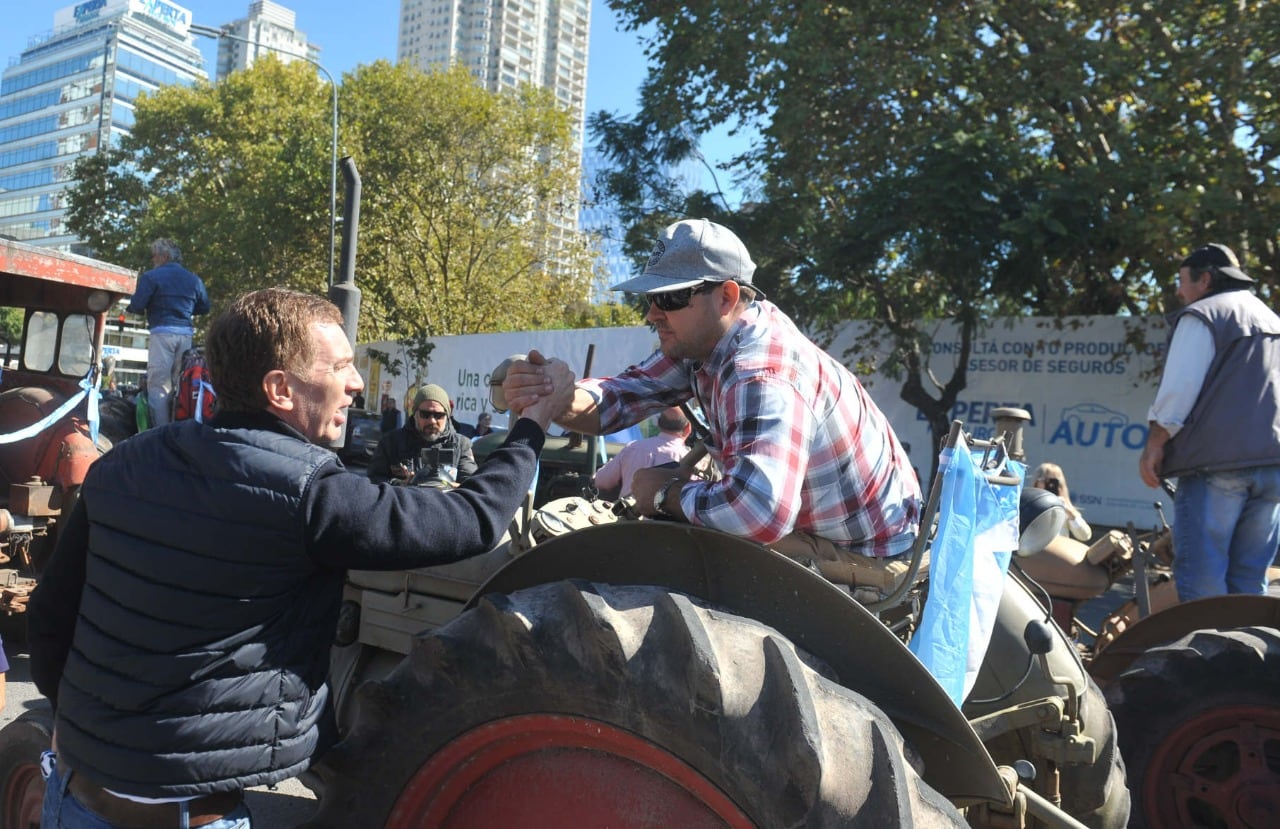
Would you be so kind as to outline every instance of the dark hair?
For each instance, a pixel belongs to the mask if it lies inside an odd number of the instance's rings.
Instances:
[[[279,288],[270,288],[243,295],[211,324],[206,340],[206,356],[213,384],[218,394],[218,409],[228,411],[261,411],[268,407],[261,380],[267,373],[276,370],[287,370],[304,377],[315,357],[310,326],[314,323],[342,325],[341,312],[331,302],[318,296]]]
[[[666,432],[683,432],[684,429],[689,426],[689,421],[678,408],[669,408],[660,413],[657,420],[657,425],[660,430]]]

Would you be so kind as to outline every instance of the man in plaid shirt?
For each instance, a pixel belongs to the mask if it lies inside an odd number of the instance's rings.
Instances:
[[[745,537],[765,545],[799,549],[818,560],[845,560],[849,553],[884,558],[908,553],[916,537],[921,509],[920,487],[907,454],[884,416],[852,373],[812,342],[751,283],[755,267],[741,241],[727,228],[705,220],[683,220],[665,228],[643,273],[612,288],[646,295],[650,305],[645,319],[656,328],[661,350],[615,377],[580,381],[570,408],[554,421],[585,434],[605,434],[626,428],[663,409],[695,399],[709,420],[712,435],[707,448],[725,473],[719,482],[695,481],[664,467],[638,470],[631,488],[641,514],[660,514]],[[538,354],[509,368],[503,391],[515,412],[537,400],[545,388]]]

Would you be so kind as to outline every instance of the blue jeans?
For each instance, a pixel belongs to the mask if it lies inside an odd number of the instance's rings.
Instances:
[[[1175,498],[1176,516],[1173,533],[1175,551],[1174,576],[1179,598],[1184,601],[1227,593],[1262,594],[1266,593],[1266,569],[1276,556],[1280,538],[1280,465],[1180,477]]]
[[[65,781],[59,774],[51,753],[47,753],[47,760],[42,765],[46,783],[41,822],[42,829],[115,829],[114,825],[86,808],[75,799],[67,788],[69,777]],[[242,804],[222,819],[204,825],[203,829],[251,829],[251,817],[247,804]],[[181,819],[174,829],[188,829],[185,804],[181,804]]]

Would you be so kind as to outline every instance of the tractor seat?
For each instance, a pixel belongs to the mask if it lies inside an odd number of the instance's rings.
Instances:
[[[906,556],[890,559],[884,559],[865,556],[855,556],[848,560],[815,562],[820,573],[830,581],[853,588],[868,588],[886,595],[892,592],[906,575],[910,567],[910,557]],[[918,583],[928,578],[929,554],[926,550],[916,577]]]
[[[1047,590],[1050,595],[1061,599],[1076,600],[1088,599],[1102,594],[1109,588],[1111,581],[1107,569],[1089,560],[1089,547],[1068,537],[1058,535],[1042,551],[1017,559],[1018,564],[1027,575]]]

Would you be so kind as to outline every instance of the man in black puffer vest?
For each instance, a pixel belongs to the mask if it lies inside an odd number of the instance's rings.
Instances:
[[[56,763],[50,763],[43,825],[77,827],[81,804],[116,826],[200,826],[241,829],[251,824],[242,791],[296,776],[333,734],[326,673],[347,568],[395,570],[447,563],[487,552],[496,546],[530,485],[551,416],[567,406],[574,378],[564,363],[547,362],[548,392],[523,411],[503,446],[456,491],[378,485],[347,471],[325,445],[343,434],[346,408],[363,385],[336,306],[315,296],[270,288],[242,297],[210,327],[207,359],[219,394],[217,415],[208,423],[185,421],[143,433],[118,445],[92,467],[29,609],[30,662],[35,683],[55,704]]]

